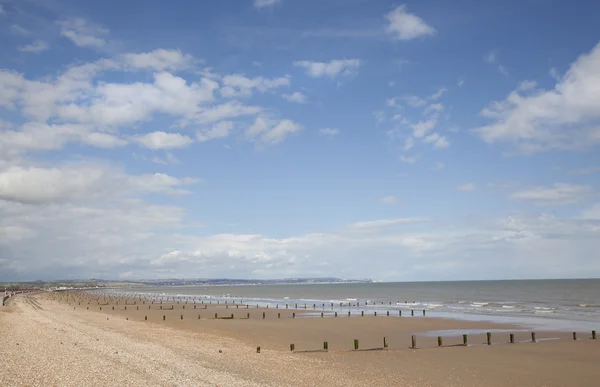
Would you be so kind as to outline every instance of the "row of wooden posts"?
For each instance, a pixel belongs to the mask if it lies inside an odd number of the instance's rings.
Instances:
[[[417,338],[415,335],[411,335],[411,349],[417,349]],[[492,345],[491,336],[491,332],[487,332],[486,335],[487,341],[487,345]],[[354,350],[359,350],[359,339],[353,339]],[[388,349],[388,341],[387,337],[383,337],[383,349]],[[440,335],[437,338],[438,347],[443,347],[443,339]],[[468,346],[468,335],[464,334],[463,337],[463,346]],[[509,336],[509,343],[514,344],[515,342],[514,334],[511,333]],[[531,336],[531,342],[537,342],[536,337],[536,333],[532,331]],[[327,340],[323,344],[323,350],[327,352],[329,348]],[[295,351],[295,344],[291,343],[290,346],[290,351],[293,352]],[[596,341],[596,332],[594,329],[592,332],[592,339]],[[573,340],[577,340],[577,331],[572,333]],[[260,347],[257,347],[257,353],[260,353]]]
[[[234,315],[233,313],[229,316],[222,317],[218,317],[218,313],[214,313],[214,319],[234,319]],[[266,319],[266,314],[264,311],[262,314],[262,319]],[[296,318],[296,312],[292,313],[292,318]],[[250,319],[250,313],[248,313],[247,312],[246,319]],[[281,318],[281,313],[278,313],[277,316],[278,319]],[[182,314],[181,313],[180,318],[182,320],[184,319],[184,315]],[[163,321],[167,320],[166,319],[166,315],[163,315]],[[349,311],[348,313],[348,317],[351,317],[351,313]],[[321,313],[321,318],[323,318],[325,313]],[[198,319],[201,319],[201,315],[199,313],[198,315]],[[149,316],[145,316],[145,321],[147,321]],[[360,316],[364,316],[364,312],[362,312]],[[423,310],[423,314],[425,317],[425,310]],[[335,316],[336,318],[338,315],[336,311]],[[386,316],[390,316],[389,311]],[[377,313],[375,312],[374,316],[377,316]],[[401,316],[401,310],[399,315]],[[101,307],[100,310],[102,310]],[[113,309],[114,311],[114,306]],[[410,311],[413,312],[415,311]],[[414,317],[414,312],[413,315]]]
[[[426,310],[422,310],[422,315],[426,317]],[[267,318],[266,317],[266,312],[262,312],[263,319]],[[324,312],[320,312],[320,318],[324,318]],[[351,312],[349,310],[346,315],[351,318]],[[234,315],[232,312],[231,317],[225,317],[230,319],[234,319]],[[390,311],[386,311],[386,316],[390,317]],[[296,314],[294,311],[292,314],[292,318],[296,318]],[[174,308],[168,309],[163,309],[161,306],[160,310],[174,310]],[[364,311],[361,311],[361,317],[365,317]],[[338,312],[334,312],[334,317],[338,317]],[[400,309],[398,314],[401,318],[402,312]],[[411,316],[414,316],[414,310],[411,310]],[[215,313],[215,319],[218,319],[218,313]],[[377,312],[375,311],[373,315],[375,317],[377,317]],[[247,318],[250,318],[250,313],[247,313]],[[281,318],[281,313],[278,313],[278,318]],[[113,305],[112,310],[115,310],[115,307]],[[136,310],[139,310],[139,306],[137,306]],[[89,307],[86,307],[86,310],[89,310]],[[98,310],[102,310],[101,306]],[[123,310],[127,310],[126,306]],[[183,315],[181,315],[181,319],[183,319]],[[195,305],[193,309],[196,309]],[[150,309],[150,305],[149,307],[148,309]],[[206,307],[203,309],[207,309]]]

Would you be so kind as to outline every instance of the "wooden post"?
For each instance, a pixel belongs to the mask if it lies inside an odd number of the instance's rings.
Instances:
[[[468,346],[468,338],[467,334],[463,334],[463,344],[464,346]]]
[[[383,337],[383,345],[384,349],[387,349],[388,347],[387,337]]]
[[[414,310],[411,310],[411,316],[414,316]]]
[[[354,350],[358,350],[359,348],[359,341],[358,339],[354,339]]]
[[[181,314],[181,320],[183,320],[183,314]]]
[[[219,318],[218,317],[218,315],[216,312],[215,314],[215,319]]]
[[[352,316],[351,315],[351,313],[349,310],[348,312],[348,317]]]
[[[336,313],[335,311],[334,317],[337,317],[338,315],[337,311]]]
[[[487,345],[491,345],[491,332],[487,332]]]
[[[411,340],[411,345],[412,343],[411,347],[412,349],[416,349],[416,336],[414,335],[412,335]]]
[[[437,339],[438,343],[438,347],[442,347],[443,345],[442,337],[440,336],[439,335]]]
[[[278,313],[278,320],[280,317],[280,313]]]
[[[573,332],[573,340],[577,340],[577,333],[575,332]]]
[[[323,349],[326,351],[328,351],[328,343],[326,340],[323,344]]]
[[[198,319],[201,319],[201,315],[199,313],[198,315]]]
[[[251,318],[250,317],[250,313],[247,313],[247,319]]]
[[[511,333],[509,337],[511,345],[512,343],[513,345],[515,341],[514,340],[514,334]]]
[[[423,309],[423,316],[426,316],[426,311],[427,310]]]
[[[361,316],[364,316],[364,311],[361,311]]]
[[[145,321],[147,321],[147,316],[145,316]]]
[[[388,310],[386,314],[388,317],[390,315]]]
[[[234,319],[234,315],[233,312],[231,315],[231,319]]]
[[[531,332],[531,338],[533,343],[536,343],[536,334],[535,332]]]
[[[262,318],[265,319],[266,313],[265,315],[265,311],[264,313],[263,311]]]
[[[294,319],[296,315],[294,311],[293,316]]]
[[[592,339],[595,340],[596,340],[596,332],[594,329],[592,332]]]
[[[399,315],[401,318],[402,314],[402,312],[400,309],[399,311]]]
[[[295,348],[295,344],[290,344],[290,351],[293,352],[294,352]]]
[[[256,350],[257,353],[260,353],[261,348],[259,345]]]
[[[164,314],[163,316],[163,321],[167,320],[166,319],[166,317]]]

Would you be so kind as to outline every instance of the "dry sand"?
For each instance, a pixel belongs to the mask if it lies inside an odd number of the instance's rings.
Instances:
[[[3,360],[0,370],[0,386],[56,385],[65,386],[104,385],[108,386],[237,385],[308,385],[491,386],[596,386],[600,375],[597,365],[600,360],[599,341],[589,339],[589,334],[579,333],[580,340],[573,341],[570,333],[537,333],[538,343],[530,343],[530,334],[512,326],[421,317],[358,316],[349,318],[340,312],[337,317],[307,317],[304,310],[262,309],[236,304],[205,305],[189,303],[161,304],[143,299],[104,299],[77,292],[17,296],[9,302],[9,307],[0,308],[0,356]],[[469,347],[462,346],[462,336],[444,337],[444,348],[438,348],[436,338],[425,336],[423,332],[448,329],[502,329],[515,332],[517,344],[508,344],[508,333],[493,333],[493,346],[487,346],[485,335],[469,335]],[[417,335],[417,350],[410,349],[411,335]],[[360,351],[353,351],[353,339],[359,339]],[[233,319],[214,319],[215,312],[220,317],[235,315]],[[389,345],[388,350],[382,350],[384,335]],[[322,351],[324,340],[329,343],[329,352]],[[295,344],[295,353],[288,350],[291,343]],[[256,346],[261,346],[261,353],[256,353]]]

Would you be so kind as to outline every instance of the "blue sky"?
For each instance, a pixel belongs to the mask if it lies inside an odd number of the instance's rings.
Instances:
[[[157,1],[97,2],[31,0],[0,3],[0,279],[210,277],[266,278],[324,276],[386,280],[425,280],[584,277],[600,276],[600,218],[600,28],[595,17],[600,10],[596,2],[520,1],[308,1],[274,0],[161,2]]]

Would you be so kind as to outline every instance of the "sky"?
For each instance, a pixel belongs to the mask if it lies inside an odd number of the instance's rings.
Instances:
[[[593,1],[404,1],[328,0],[150,1],[0,0],[0,281],[51,279],[251,278],[334,277],[398,281],[599,277],[600,273],[600,71],[600,3]]]

